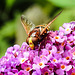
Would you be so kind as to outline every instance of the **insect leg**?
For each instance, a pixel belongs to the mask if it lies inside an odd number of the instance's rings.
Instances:
[[[48,37],[45,37],[45,42],[44,47],[45,49],[47,38]]]
[[[38,56],[39,56],[41,49],[41,41],[39,44],[38,52]]]

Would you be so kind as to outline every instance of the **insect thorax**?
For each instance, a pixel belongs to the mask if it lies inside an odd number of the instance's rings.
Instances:
[[[29,36],[34,37],[38,37],[39,39],[40,36],[45,36],[43,35],[47,34],[48,29],[45,30],[42,35],[40,35],[40,34],[45,27],[46,26],[40,25],[36,27],[30,32]]]

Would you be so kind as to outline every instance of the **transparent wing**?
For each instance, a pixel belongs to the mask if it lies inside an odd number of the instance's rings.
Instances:
[[[42,29],[41,36],[44,32],[55,20],[61,13],[62,11],[58,13],[52,21],[48,23],[44,29],[43,30]]]
[[[35,27],[35,25],[23,15],[21,17],[21,22],[27,34],[28,36],[31,30],[32,31]]]

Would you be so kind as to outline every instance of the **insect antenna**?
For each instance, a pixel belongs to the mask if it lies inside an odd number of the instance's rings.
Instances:
[[[61,13],[62,11],[58,13],[52,21],[48,23],[46,27],[42,30],[41,35],[43,34],[43,33],[53,22]]]

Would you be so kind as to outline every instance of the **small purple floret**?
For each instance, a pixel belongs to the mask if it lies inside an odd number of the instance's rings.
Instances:
[[[18,45],[17,44],[12,47],[9,47],[6,52],[4,56],[0,59],[0,75],[75,75],[75,22],[70,22],[72,23],[65,23],[64,22],[63,27],[59,27],[59,31],[50,31],[46,37],[47,37],[46,39],[44,38],[41,42],[40,50],[39,55],[38,57],[39,44],[38,43],[35,47],[35,50],[31,50],[31,49],[27,43],[25,42],[24,41],[21,47]]]

